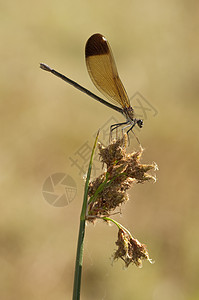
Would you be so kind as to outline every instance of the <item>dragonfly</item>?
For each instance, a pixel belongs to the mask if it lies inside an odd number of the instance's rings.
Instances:
[[[93,93],[76,82],[67,77],[62,74],[51,68],[47,65],[43,63],[40,64],[40,68],[51,73],[65,81],[89,96],[110,108],[122,114],[126,118],[125,122],[114,124],[110,126],[111,133],[120,126],[124,126],[123,129],[127,128],[127,135],[131,130],[134,134],[133,129],[136,124],[139,128],[143,128],[143,120],[136,118],[134,110],[131,105],[129,98],[121,80],[118,73],[116,65],[111,48],[108,41],[103,35],[99,33],[95,33],[87,40],[85,48],[85,57],[88,73],[93,83],[98,90],[106,97],[107,101]]]

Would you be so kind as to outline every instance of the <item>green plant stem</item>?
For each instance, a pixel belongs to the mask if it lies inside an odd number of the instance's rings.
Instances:
[[[103,220],[109,221],[113,223],[120,229],[122,227],[123,227],[120,223],[109,217],[102,217]]]
[[[86,214],[88,198],[88,190],[91,172],[93,159],[94,154],[99,134],[99,131],[98,131],[93,148],[92,152],[88,169],[86,181],[85,186],[83,202],[82,209],[80,217],[80,221],[79,232],[77,248],[76,259],[73,290],[73,300],[79,300],[80,298],[81,278],[82,271],[83,257],[83,245],[85,232],[85,228]]]
[[[123,229],[127,234],[128,232],[128,235],[132,238],[133,238],[130,232],[122,225],[118,222],[109,217],[102,217],[103,220],[104,218],[104,220],[113,222],[119,229]]]

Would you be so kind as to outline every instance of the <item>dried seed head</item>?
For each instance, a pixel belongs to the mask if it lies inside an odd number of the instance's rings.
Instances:
[[[125,156],[126,150],[126,140],[127,138],[125,134],[124,137],[121,139],[114,140],[111,144],[106,147],[99,143],[98,145],[100,156],[101,161],[107,165],[107,168],[119,161]]]
[[[133,182],[138,183],[142,183],[149,180],[155,180],[155,178],[149,174],[147,172],[156,168],[156,164],[146,165],[140,164],[140,160],[144,149],[128,154],[126,153],[127,141],[127,137],[125,134],[122,139],[115,140],[109,146],[105,147],[100,144],[98,145],[100,158],[102,162],[106,164],[108,170],[102,174],[91,182],[89,186],[88,194],[90,198],[88,208],[88,220],[93,220],[94,216],[98,217],[102,216],[106,216],[113,212],[114,210],[129,199],[127,192]],[[92,218],[89,218],[90,215]]]
[[[117,244],[118,248],[114,254],[113,259],[116,260],[120,258],[125,262],[125,266],[127,267],[132,263],[136,265],[138,267],[142,267],[142,260],[147,260],[151,262],[151,260],[149,257],[149,255],[145,245],[140,243],[138,240],[133,238],[129,233],[124,230],[120,228],[118,232],[118,239],[116,242],[116,246]]]

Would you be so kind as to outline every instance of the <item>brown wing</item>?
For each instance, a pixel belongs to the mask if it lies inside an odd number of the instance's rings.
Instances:
[[[86,44],[85,52],[87,69],[91,79],[96,87],[105,97],[111,101],[115,101],[120,104],[122,108],[130,106],[129,98],[121,81],[119,77],[113,55],[109,44],[105,37],[98,33],[91,36],[88,40]]]

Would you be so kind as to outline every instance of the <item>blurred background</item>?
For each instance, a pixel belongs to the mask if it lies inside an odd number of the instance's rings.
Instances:
[[[39,68],[40,61],[46,63],[99,95],[87,73],[84,56],[85,43],[92,34],[98,32],[104,34],[111,45],[120,75],[136,112],[144,118],[144,128],[136,133],[145,149],[142,159],[143,163],[156,162],[159,167],[156,184],[149,183],[134,186],[130,191],[130,200],[122,209],[123,214],[114,217],[130,230],[133,236],[146,245],[155,264],[144,262],[142,270],[132,265],[125,271],[121,261],[111,264],[111,257],[116,247],[117,229],[102,222],[87,226],[86,230],[81,299],[157,299],[194,300],[199,298],[198,280],[199,276],[198,205],[198,119],[199,69],[198,14],[199,4],[195,1],[131,1],[127,0],[121,1],[28,1],[1,1],[0,7],[1,57],[0,104],[1,117],[0,136],[1,191],[0,246],[0,299],[60,299],[71,299],[72,295],[74,268],[79,221],[84,187],[84,180],[95,132],[103,127],[100,138],[103,142],[112,119],[123,123],[123,117]],[[139,148],[132,134],[129,152]],[[93,177],[101,171],[97,157]],[[67,195],[62,202],[56,195]]]

